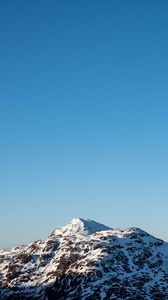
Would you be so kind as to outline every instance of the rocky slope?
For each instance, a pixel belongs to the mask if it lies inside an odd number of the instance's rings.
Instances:
[[[20,247],[4,250],[0,250],[0,300],[11,300],[15,299],[20,300],[26,299],[47,300],[93,300],[107,300],[111,299],[124,300],[162,300],[168,300],[168,244],[159,239],[153,237],[147,233],[137,228],[131,228],[116,230],[90,220],[74,219],[68,225],[56,230],[45,240],[39,240],[25,247]]]

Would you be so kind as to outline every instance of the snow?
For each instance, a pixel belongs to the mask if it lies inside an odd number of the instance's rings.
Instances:
[[[92,220],[79,218],[74,218],[69,224],[65,226],[60,229],[57,229],[52,233],[56,235],[59,234],[63,234],[64,236],[75,235],[73,234],[86,235],[90,235],[95,233],[99,231],[102,231],[111,230],[111,228],[102,224],[96,222]]]

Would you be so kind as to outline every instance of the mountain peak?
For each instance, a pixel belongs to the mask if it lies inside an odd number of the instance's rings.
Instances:
[[[95,233],[99,231],[104,231],[113,229],[109,227],[94,221],[89,219],[77,218],[73,218],[70,223],[67,225],[55,230],[53,233],[54,234],[63,234],[64,236],[77,234],[84,235],[90,235]]]
[[[102,300],[114,298],[115,299],[125,299],[167,299],[168,291],[167,277],[168,271],[168,244],[160,240],[137,228],[113,229],[91,220],[80,218],[75,218],[67,225],[57,229],[46,240],[38,240],[23,248],[18,247],[6,250],[0,250],[0,300],[19,299],[43,300],[64,299],[102,299]]]

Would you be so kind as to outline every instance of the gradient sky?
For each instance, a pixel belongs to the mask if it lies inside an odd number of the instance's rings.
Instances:
[[[90,218],[113,227],[136,226],[168,241],[168,67],[168,1],[135,1],[65,0],[35,1],[9,0],[0,2],[0,214],[0,248],[25,243],[47,236],[57,226],[68,223],[74,217]]]

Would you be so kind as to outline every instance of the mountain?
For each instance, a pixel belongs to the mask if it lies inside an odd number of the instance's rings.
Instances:
[[[111,299],[124,300],[168,300],[168,244],[165,242],[150,235],[142,230],[137,228],[113,229],[93,221],[78,218],[72,220],[68,225],[54,230],[48,238],[44,240],[38,240],[33,243],[23,247],[17,247],[10,249],[0,250],[0,300],[6,300],[80,300],[107,300]]]

